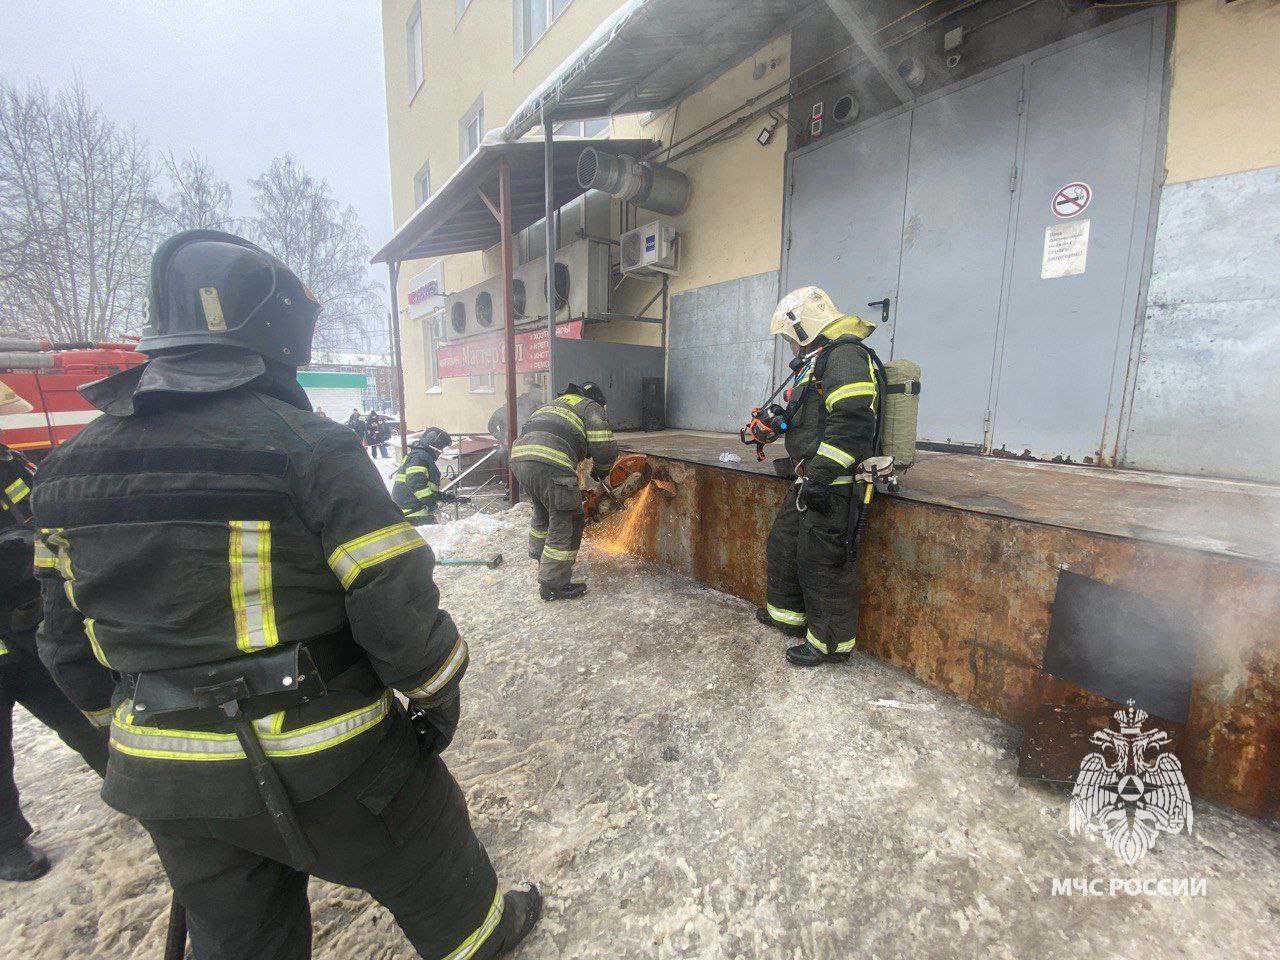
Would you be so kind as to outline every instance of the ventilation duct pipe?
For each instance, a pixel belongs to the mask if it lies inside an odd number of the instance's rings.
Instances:
[[[578,183],[584,189],[596,189],[655,213],[666,215],[679,214],[688,206],[692,184],[686,175],[670,168],[636,160],[632,157],[607,154],[592,148],[586,148],[580,155],[577,167]]]

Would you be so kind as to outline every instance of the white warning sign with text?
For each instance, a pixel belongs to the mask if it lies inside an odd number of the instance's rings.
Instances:
[[[1046,228],[1043,254],[1041,279],[1051,279],[1079,275],[1085,273],[1091,220],[1086,219],[1052,225]]]

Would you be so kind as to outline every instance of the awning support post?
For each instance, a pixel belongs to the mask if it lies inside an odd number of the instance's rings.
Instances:
[[[407,425],[400,331],[398,297],[398,277],[400,265],[400,260],[390,260],[388,263],[391,307],[390,327],[399,421],[399,430],[401,442],[401,457],[407,452]]]
[[[500,251],[503,291],[505,343],[505,386],[506,398],[509,501],[513,505],[519,501],[518,483],[512,470],[510,455],[518,430],[516,407],[516,374],[515,327],[512,227],[512,199],[510,170],[508,162],[504,159],[499,166],[499,199]]]
[[[557,241],[554,217],[555,205],[555,187],[553,161],[554,127],[548,118],[545,98],[540,108],[544,143],[544,203],[546,266],[546,286],[548,310],[548,342],[547,399],[555,394],[556,388],[553,371],[556,334],[555,281],[555,256],[557,249]]]

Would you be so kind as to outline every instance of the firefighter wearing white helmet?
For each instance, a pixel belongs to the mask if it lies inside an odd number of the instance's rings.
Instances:
[[[876,368],[862,341],[874,331],[875,323],[839,311],[825,291],[813,286],[796,289],[781,300],[772,316],[771,331],[792,341],[803,359],[787,402],[786,450],[795,464],[796,477],[773,524],[767,543],[766,564],[767,575],[766,606],[757,610],[757,620],[804,641],[787,649],[787,660],[800,667],[847,661],[856,641],[857,593],[855,558],[857,520],[869,503],[873,487],[855,480],[856,465],[875,453],[879,384]]]

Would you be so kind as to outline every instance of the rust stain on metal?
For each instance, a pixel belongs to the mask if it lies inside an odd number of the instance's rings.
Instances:
[[[1193,791],[1256,816],[1280,816],[1280,568],[1241,559],[982,512],[990,503],[967,508],[880,496],[874,503],[859,559],[861,590],[859,645],[870,653],[1015,724],[1025,724],[1046,701],[1042,663],[1058,573],[1061,568],[1133,590],[1191,619],[1200,637],[1190,709],[1179,754]],[[759,604],[764,598],[764,541],[787,484],[779,478],[650,456],[673,484],[674,496],[650,496],[626,548],[642,557],[667,565],[710,586]],[[589,532],[593,540],[608,536],[618,517]]]

